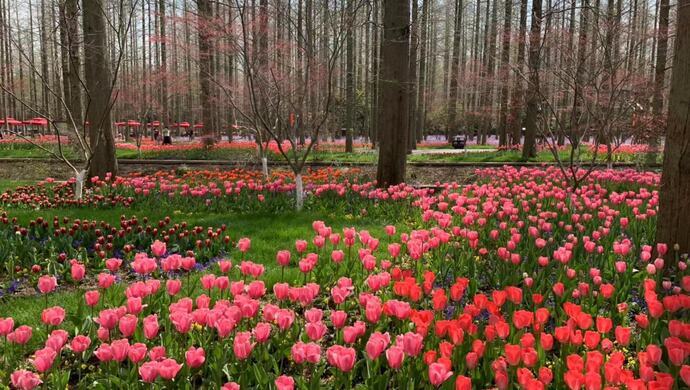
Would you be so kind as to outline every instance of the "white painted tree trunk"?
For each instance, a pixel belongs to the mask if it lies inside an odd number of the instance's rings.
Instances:
[[[83,192],[84,184],[86,180],[87,171],[86,170],[82,170],[78,172],[77,173],[75,177],[76,178],[74,195],[75,199],[80,200],[83,196]]]
[[[269,174],[268,172],[267,157],[263,156],[262,158],[261,156],[262,168],[262,172],[265,178],[268,178]]]
[[[303,207],[304,195],[303,186],[302,175],[300,174],[296,174],[295,180],[296,186],[296,209],[297,211],[301,211]]]

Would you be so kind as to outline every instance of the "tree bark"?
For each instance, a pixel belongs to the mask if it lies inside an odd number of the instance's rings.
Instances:
[[[416,94],[417,88],[417,48],[419,44],[419,25],[418,4],[417,0],[413,0],[411,18],[412,20],[410,41],[409,73],[408,78],[410,82],[409,86],[408,109],[408,153],[411,153],[412,150],[416,148],[415,129],[415,124],[417,112]]]
[[[427,81],[426,77],[427,69],[427,32],[429,21],[429,4],[430,0],[423,0],[422,9],[420,43],[420,62],[418,79],[417,100],[417,104],[418,112],[416,118],[416,122],[414,126],[415,141],[420,141],[422,140],[425,123],[426,113],[426,109]]]
[[[507,120],[507,126],[511,133],[512,143],[516,145],[516,139],[519,143],[522,133],[522,124],[521,119],[523,110],[522,106],[524,101],[523,80],[518,75],[515,79],[510,107],[511,112]],[[521,73],[524,69],[526,41],[527,39],[526,34],[527,30],[526,26],[527,14],[527,0],[520,0],[520,22],[518,44],[517,66]]]
[[[79,74],[80,70],[79,48],[78,9],[78,0],[63,0],[59,3],[60,21],[60,35],[62,50],[62,66],[63,88],[64,97],[73,120],[79,126],[83,125],[82,112],[81,87]]]
[[[457,112],[458,81],[460,46],[460,41],[462,33],[462,0],[456,0],[455,5],[455,14],[454,29],[450,75],[450,80],[447,117],[446,130],[446,134],[450,135],[454,135],[458,133],[456,121]]]
[[[159,22],[160,40],[159,38],[160,46],[160,73],[161,77],[160,96],[162,111],[162,121],[167,126],[169,125],[170,117],[170,113],[168,99],[167,81],[168,77],[167,68],[167,59],[166,12],[166,0],[159,0]]]
[[[657,41],[656,58],[654,70],[654,93],[652,103],[652,114],[655,120],[660,119],[663,107],[663,91],[665,76],[667,57],[669,21],[670,0],[660,0],[659,17],[659,25],[656,39]],[[656,162],[657,156],[658,138],[653,134],[648,143],[649,149],[647,156],[647,164]]]
[[[383,34],[381,50],[381,72],[379,80],[380,102],[387,102],[380,107],[379,123],[380,137],[380,148],[377,171],[377,181],[379,186],[385,187],[403,182],[405,178],[408,126],[407,116],[400,114],[408,111],[408,87],[410,20],[410,12],[409,1],[383,0]]]
[[[679,0],[678,5],[674,57],[669,102],[668,125],[667,123],[663,170],[660,191],[656,238],[657,242],[665,243],[672,247],[677,245],[680,254],[690,252],[690,230],[687,225],[687,217],[690,213],[690,103],[690,75],[687,71],[690,67],[690,0]],[[672,249],[669,258],[674,256]]]
[[[214,130],[212,126],[213,116],[211,103],[211,68],[214,61],[213,56],[210,27],[209,24],[213,16],[213,13],[210,0],[197,0],[198,14],[198,35],[199,57],[200,103],[202,107],[202,118],[204,125],[203,133],[206,140],[204,142],[213,143],[214,139]]]
[[[346,58],[346,116],[345,120],[346,136],[346,147],[345,151],[348,153],[353,153],[354,112],[355,108],[355,84],[354,79],[355,65],[354,34],[353,30],[355,21],[354,6],[354,0],[347,0],[347,17]]]
[[[372,67],[370,84],[371,82],[371,108],[370,121],[371,125],[370,136],[373,150],[375,148],[378,142],[378,87],[380,44],[379,39],[380,35],[379,26],[379,0],[373,0],[373,7],[372,16],[373,20],[372,33]]]
[[[108,56],[105,15],[104,0],[82,0],[83,26],[85,60],[84,64],[85,82],[89,100],[88,109],[86,117],[90,124],[89,129],[89,140],[93,157],[90,165],[89,176],[103,178],[108,173],[116,175],[118,170],[112,126],[111,113],[111,95],[112,91],[111,68]]]
[[[504,23],[502,48],[501,57],[501,65],[502,69],[501,76],[501,97],[499,117],[500,122],[499,125],[500,136],[499,145],[506,145],[508,142],[508,132],[507,128],[508,118],[508,106],[510,70],[510,58],[512,19],[513,0],[506,0],[505,4]],[[513,136],[510,143],[520,145],[520,139]]]
[[[529,55],[529,81],[527,111],[525,123],[526,129],[522,157],[525,160],[536,156],[536,146],[537,120],[539,105],[539,78],[541,30],[542,8],[542,0],[533,0],[530,36]]]

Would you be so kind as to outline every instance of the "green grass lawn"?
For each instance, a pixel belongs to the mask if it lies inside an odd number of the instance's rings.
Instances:
[[[121,214],[130,217],[136,215],[141,220],[145,215],[149,219],[148,223],[154,225],[160,220],[168,216],[176,223],[186,221],[190,226],[218,227],[225,223],[227,227],[226,233],[235,241],[243,237],[249,237],[251,241],[251,249],[246,255],[245,259],[266,265],[265,279],[268,287],[281,280],[281,271],[275,262],[276,251],[283,249],[294,249],[294,242],[298,239],[310,240],[313,236],[312,221],[321,219],[336,232],[342,232],[342,228],[353,226],[358,229],[366,229],[379,238],[384,236],[383,226],[391,222],[382,217],[372,217],[357,215],[337,215],[329,211],[318,211],[286,212],[278,214],[258,213],[240,214],[190,213],[167,209],[61,209],[34,210],[13,208],[4,208],[0,207],[0,211],[7,211],[10,217],[16,217],[20,223],[25,224],[39,216],[52,220],[53,216],[103,221],[118,224]],[[0,312],[3,317],[12,316],[17,322],[40,328],[40,314],[44,307],[43,300],[35,295],[15,296],[0,298]],[[83,299],[83,291],[72,288],[63,288],[58,292],[49,296],[49,305],[59,304],[66,307],[77,307]],[[286,269],[285,276],[286,280],[295,280],[301,276],[296,266]],[[23,182],[5,180],[0,182],[0,190],[27,183]],[[329,260],[330,249],[320,255],[324,262]],[[230,256],[234,264],[239,264],[240,258],[234,254]]]
[[[243,161],[257,161],[256,153],[252,150],[219,148],[207,150],[201,149],[158,151],[145,151],[140,154],[135,150],[117,149],[117,156],[121,159],[163,159],[216,160]],[[442,154],[413,154],[408,156],[408,162],[419,163],[435,162],[440,163],[469,162],[523,162],[521,151],[500,151],[494,150],[485,152]],[[308,157],[307,161],[333,164],[352,163],[375,164],[377,160],[377,151],[366,148],[359,148],[353,153],[347,153],[339,151],[314,151]],[[51,155],[31,145],[7,145],[0,145],[0,158],[47,158]],[[625,162],[635,162],[644,159],[644,155],[628,154],[614,154],[614,161]],[[533,162],[555,162],[554,158],[549,150],[540,151],[537,157],[529,160]],[[282,156],[272,153],[268,153],[268,160],[279,162],[284,161]],[[493,147],[484,145],[469,145],[468,149],[473,150]],[[584,152],[581,158],[586,161],[591,158],[590,152]],[[563,160],[568,157],[568,151],[561,151],[560,155]],[[65,154],[72,158],[76,157],[74,152],[66,150]],[[596,161],[605,162],[605,155],[599,155]],[[444,147],[423,147],[423,149],[441,149]]]

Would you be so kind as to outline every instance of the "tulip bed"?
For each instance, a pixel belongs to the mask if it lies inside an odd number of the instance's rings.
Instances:
[[[324,176],[309,182],[308,209],[363,210],[382,225],[375,231],[315,220],[308,234],[285,246],[274,246],[269,258],[254,258],[258,241],[212,229],[210,245],[188,238],[164,233],[175,225],[164,220],[157,233],[139,241],[125,228],[139,225],[125,218],[124,236],[104,241],[99,249],[65,253],[60,273],[46,266],[36,276],[34,301],[41,318],[19,322],[10,314],[0,320],[0,379],[15,388],[30,389],[43,385],[47,388],[351,388],[527,388],[599,388],[669,389],[690,387],[690,278],[687,255],[677,253],[672,246],[653,242],[659,179],[658,173],[629,171],[594,171],[578,189],[568,189],[558,169],[479,169],[476,182],[467,185],[443,184],[435,192],[400,186],[381,191],[355,178]],[[243,212],[226,204],[246,201],[277,213],[292,191],[289,175],[251,184],[212,173],[181,178],[165,174],[100,180],[83,203],[69,204],[67,186],[57,189],[18,190],[27,200],[8,194],[3,200],[18,210],[28,206],[84,208],[147,207]],[[72,221],[45,224],[45,219],[27,228],[26,238],[41,229],[73,230]],[[66,285],[79,298],[67,305],[54,298]],[[10,297],[0,313],[12,313]],[[129,244],[129,250],[113,250]],[[276,232],[281,226],[266,226]]]

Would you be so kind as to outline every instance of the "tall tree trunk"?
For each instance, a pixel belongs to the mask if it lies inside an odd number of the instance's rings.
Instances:
[[[41,63],[42,89],[42,111],[49,115],[52,113],[50,101],[50,94],[49,90],[50,86],[49,80],[51,79],[48,66],[48,32],[49,28],[47,16],[47,8],[45,0],[41,0],[40,22],[41,20],[40,29],[40,45],[41,49],[40,51]]]
[[[378,141],[378,97],[379,99],[378,88],[380,48],[379,36],[380,38],[379,19],[379,0],[373,0],[372,22],[372,67],[370,85],[371,83],[371,94],[370,121],[371,125],[370,136],[372,148],[375,148]]]
[[[400,114],[408,111],[408,87],[410,19],[409,1],[383,0],[383,34],[381,50],[381,74],[379,79],[380,101],[387,102],[381,108],[379,117],[380,145],[377,173],[377,182],[379,186],[385,187],[403,182],[405,178],[408,126],[407,116]]]
[[[86,117],[90,123],[89,134],[92,157],[89,173],[91,177],[97,176],[102,178],[108,173],[116,175],[118,170],[112,126],[111,113],[111,95],[112,89],[111,68],[108,56],[104,0],[82,0],[84,47],[85,58],[84,63],[85,83],[89,98],[88,109]]]
[[[166,23],[166,0],[159,0],[159,25],[160,37],[159,41],[160,49],[160,67],[159,71],[161,76],[160,97],[162,109],[162,120],[166,126],[169,126],[170,118],[170,114],[168,98],[168,90],[167,81],[169,76],[167,69],[167,46]]]
[[[515,79],[513,91],[510,107],[511,112],[507,121],[507,126],[511,133],[512,141],[514,145],[516,140],[520,140],[522,133],[522,123],[521,119],[523,110],[522,106],[524,101],[523,80],[518,75]],[[520,0],[520,22],[518,43],[517,66],[521,73],[524,70],[527,26],[526,22],[527,18],[527,0]]]
[[[411,153],[412,150],[416,148],[415,125],[417,112],[416,93],[418,87],[417,84],[417,50],[419,43],[419,27],[418,2],[417,0],[413,0],[411,18],[412,20],[410,42],[409,73],[408,78],[410,83],[409,86],[408,109],[408,129],[409,133],[408,138],[408,153]]]
[[[530,35],[529,56],[529,87],[527,91],[528,98],[527,111],[525,123],[526,131],[522,157],[525,160],[536,156],[536,144],[535,140],[537,132],[537,118],[539,106],[539,75],[540,59],[542,4],[542,0],[533,0]]]
[[[214,135],[211,100],[211,68],[214,61],[212,47],[210,26],[209,25],[213,17],[213,13],[210,0],[196,0],[198,9],[198,35],[199,57],[200,102],[202,109],[202,118],[204,126],[204,132],[205,142],[214,143]]]
[[[499,145],[505,145],[508,143],[508,133],[507,129],[508,117],[508,106],[510,70],[510,57],[512,26],[512,16],[513,0],[506,0],[505,4],[504,23],[502,48],[501,59],[501,97],[499,119],[500,121],[499,126],[500,136]],[[512,137],[511,144],[516,145],[520,145],[520,138]]]
[[[457,109],[458,81],[460,49],[460,41],[462,34],[462,21],[463,7],[462,0],[456,0],[455,5],[455,11],[454,28],[450,77],[450,82],[446,129],[446,134],[450,135],[454,135],[458,133],[456,121]]]
[[[79,43],[78,12],[78,0],[61,0],[59,7],[60,17],[60,35],[62,51],[62,71],[64,96],[70,113],[75,123],[80,126],[83,126],[80,75]]]
[[[690,66],[690,0],[679,0],[677,12],[677,26],[669,102],[669,109],[662,178],[660,191],[656,238],[657,242],[665,243],[672,247],[677,245],[680,254],[690,252],[690,230],[687,225],[687,217],[690,213],[690,104],[690,73],[686,71]],[[670,257],[674,257],[672,251]]]
[[[660,119],[663,108],[663,92],[666,70],[668,40],[670,0],[660,0],[659,17],[659,25],[656,38],[657,42],[656,57],[654,72],[654,93],[652,103],[652,114],[655,120]],[[656,162],[657,158],[658,138],[653,134],[649,141],[649,151],[646,162],[649,164]]]
[[[346,153],[353,153],[354,112],[355,108],[355,82],[354,78],[355,66],[354,27],[355,20],[354,5],[354,0],[347,0],[347,17],[346,58],[346,116],[345,120],[346,140]]]
[[[427,82],[426,76],[427,70],[427,30],[429,26],[429,4],[430,0],[423,0],[422,7],[420,43],[420,62],[418,79],[417,102],[418,113],[416,117],[416,121],[414,125],[414,129],[415,141],[421,141],[426,120],[426,110]]]

